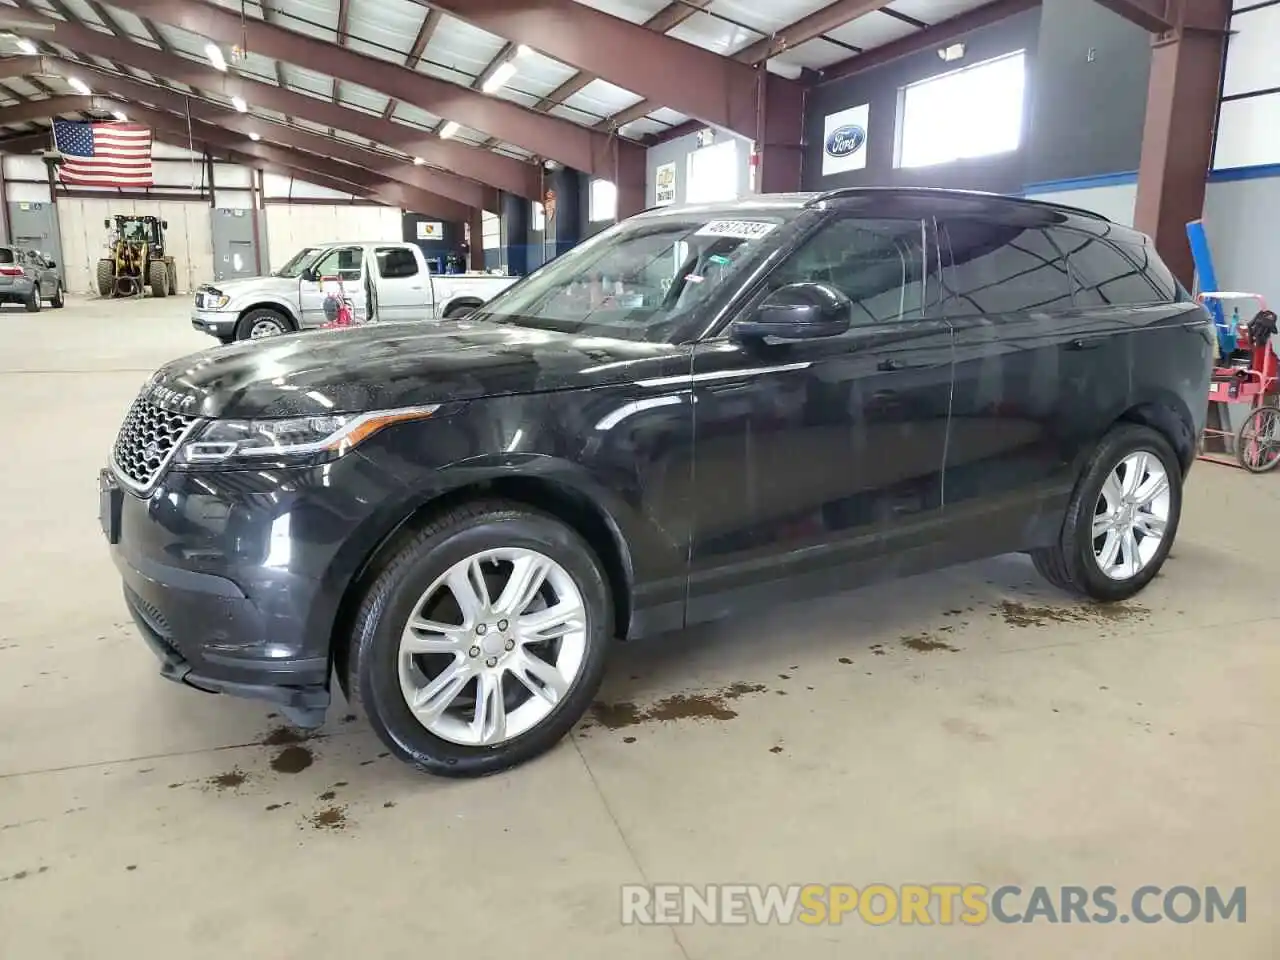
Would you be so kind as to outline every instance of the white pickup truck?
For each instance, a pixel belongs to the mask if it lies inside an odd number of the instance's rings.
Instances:
[[[418,245],[411,243],[379,241],[318,244],[301,250],[280,269],[268,276],[236,279],[200,286],[195,293],[192,326],[227,343],[235,340],[256,339],[325,325],[325,282],[339,277],[356,322],[443,319],[467,314],[516,282],[518,278],[486,274],[432,274]]]

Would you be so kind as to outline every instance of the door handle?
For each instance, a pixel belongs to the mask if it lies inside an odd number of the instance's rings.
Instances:
[[[1078,351],[1083,350],[1095,349],[1101,346],[1105,342],[1103,338],[1079,338],[1071,341],[1068,345],[1069,349]]]
[[[877,365],[877,369],[882,372],[892,372],[906,369],[907,365],[903,361],[893,358],[887,358],[880,361]]]

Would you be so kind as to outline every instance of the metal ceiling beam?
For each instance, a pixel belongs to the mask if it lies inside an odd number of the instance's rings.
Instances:
[[[265,82],[249,79],[230,70],[224,74],[207,65],[173,53],[166,53],[95,31],[81,25],[59,24],[62,38],[59,42],[82,55],[95,55],[110,59],[120,59],[155,76],[226,96],[241,96],[247,103],[326,126],[344,130],[416,156],[441,169],[464,172],[467,177],[533,200],[541,196],[539,172],[533,165],[456,142],[441,139],[424,131]]]
[[[441,11],[433,9],[428,11],[405,62],[407,68],[415,70],[443,15]],[[394,113],[399,103],[398,99],[391,97],[383,113],[383,119],[390,119]]]
[[[758,72],[752,67],[570,0],[431,0],[431,4],[476,26],[559,59],[660,104],[752,138],[757,131]]]
[[[26,77],[32,74],[56,72],[51,68],[51,63],[48,58],[41,56],[13,56],[0,58],[0,79],[10,79]]]
[[[819,71],[821,85],[840,80],[929,49],[939,49],[971,32],[991,25],[1023,12],[1040,7],[1042,0],[997,0],[933,25],[923,30],[828,66]]]
[[[734,54],[731,59],[752,66],[763,64],[772,57],[822,35],[862,16],[885,8],[892,0],[836,0],[827,6],[783,28],[770,37],[765,37]],[[647,115],[666,104],[644,100],[613,115],[596,125],[596,129],[617,129]]]
[[[826,6],[778,30],[773,36],[763,38],[733,55],[734,60],[754,65],[847,24],[861,17],[878,11],[888,6],[890,0],[836,0]]]
[[[1096,0],[1099,4],[1135,24],[1151,32],[1161,33],[1173,28],[1176,15],[1175,4],[1166,0]]]
[[[65,113],[104,112],[112,108],[111,104],[99,97],[72,95],[35,100],[31,100],[0,110],[0,124],[8,124],[55,118]]]
[[[680,0],[668,4],[643,23],[646,29],[660,33],[665,33],[684,22],[702,9],[710,5],[713,0]],[[538,102],[533,109],[543,113],[581,91],[598,77],[586,71],[579,71]]]
[[[23,154],[29,154],[49,148],[51,144],[51,135],[48,129],[37,131],[3,139],[0,139],[0,152],[16,155]]]
[[[496,190],[451,174],[404,162],[352,143],[293,128],[190,97],[180,93],[99,70],[93,83],[104,92],[120,97],[134,104],[145,103],[182,115],[210,123],[248,138],[252,132],[285,147],[300,149],[319,156],[332,158],[419,190],[426,191],[468,208],[477,207],[497,212],[499,203]]]
[[[192,139],[200,144],[228,149],[259,161],[291,167],[307,175],[320,176],[342,183],[344,192],[357,193],[366,190],[375,192],[378,199],[391,205],[413,212],[432,215],[451,220],[466,220],[470,213],[468,206],[407,185],[370,175],[368,171],[321,156],[261,141],[256,142],[232,132],[194,119],[191,123]],[[134,105],[132,109],[137,119],[164,133],[167,141],[177,140],[189,150],[192,144],[185,142],[187,121],[182,117]]]
[[[536,154],[591,173],[601,173],[612,167],[613,144],[607,136],[564,120],[535,113],[512,102],[492,97],[293,30],[250,18],[243,22],[237,12],[205,0],[115,0],[115,7],[223,43],[245,43],[257,53],[294,64],[318,68],[391,96],[417,104],[437,115],[521,146]]]

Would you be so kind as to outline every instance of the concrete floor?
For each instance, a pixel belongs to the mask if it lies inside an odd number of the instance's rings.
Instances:
[[[268,706],[191,692],[166,683],[128,621],[96,521],[95,475],[134,391],[159,361],[212,343],[188,328],[185,299],[131,305],[73,302],[67,310],[0,314],[0,407],[9,415],[0,506],[0,958],[212,957],[544,956],[630,958],[921,957],[1277,957],[1280,742],[1280,597],[1272,559],[1280,543],[1280,480],[1203,464],[1194,472],[1174,561],[1138,603],[1101,617],[1045,587],[1022,558],[1005,558],[624,649],[611,667],[602,700],[614,705],[537,763],[478,783],[429,780],[387,758],[370,730],[338,703],[321,733],[300,745],[284,746]],[[855,918],[839,926],[621,926],[619,885],[626,883],[950,883],[1115,885],[1125,895],[1142,884],[1248,886],[1247,924],[872,927]],[[925,635],[957,649],[920,652],[906,642]],[[723,695],[735,683],[760,689]]]

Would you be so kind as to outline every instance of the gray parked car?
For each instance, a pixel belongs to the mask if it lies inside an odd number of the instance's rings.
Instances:
[[[56,263],[44,256],[41,252],[12,246],[0,246],[0,304],[22,303],[29,312],[38,312],[46,299],[53,308],[64,307],[64,285]]]

